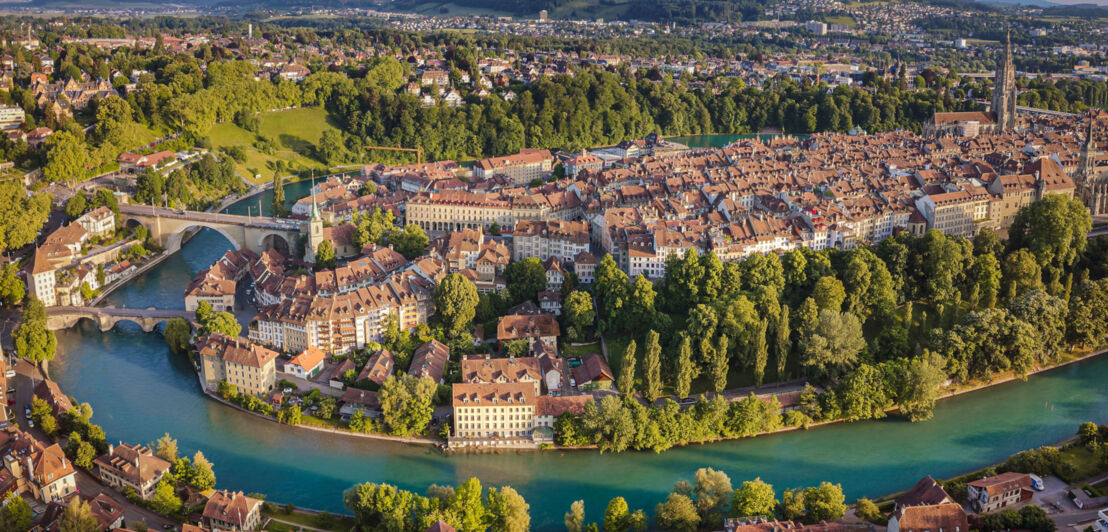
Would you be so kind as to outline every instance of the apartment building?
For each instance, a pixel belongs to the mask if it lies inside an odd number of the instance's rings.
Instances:
[[[217,333],[211,333],[200,338],[195,342],[200,357],[201,377],[209,391],[216,389],[222,380],[237,387],[240,392],[255,395],[261,395],[272,391],[276,382],[276,368],[275,363],[278,353],[252,342],[245,338],[227,336]]]
[[[917,200],[916,206],[927,221],[929,229],[938,230],[948,235],[971,238],[977,233],[981,223],[988,220],[990,201],[988,193],[979,187],[967,186],[960,190],[926,195]]]
[[[534,386],[530,383],[456,383],[452,385],[452,403],[454,414],[454,439],[491,439],[512,440],[529,439],[534,425],[536,395]]]
[[[519,153],[507,156],[487,158],[476,161],[473,168],[474,176],[483,179],[490,179],[495,175],[504,175],[516,184],[525,184],[535,179],[542,179],[549,175],[552,169],[553,157],[548,150],[540,149],[523,149]]]
[[[36,250],[30,271],[31,282],[29,287],[31,294],[47,307],[53,306],[57,305],[56,282],[55,267],[47,260],[44,250]]]
[[[526,383],[534,385],[534,396],[541,395],[541,386],[542,374],[538,357],[521,357],[493,358],[488,355],[472,355],[464,358],[461,362],[461,374],[462,382],[470,384],[513,383]]]
[[[538,257],[541,261],[553,256],[565,261],[572,261],[578,254],[588,252],[590,240],[588,223],[581,221],[544,220],[522,220],[515,224],[512,239],[512,261],[519,261],[529,257]]]
[[[110,446],[107,453],[95,459],[93,466],[97,478],[107,486],[120,490],[131,487],[141,499],[148,500],[153,497],[156,487],[164,475],[173,465],[167,461],[154,455],[150,449],[144,446],[121,443],[117,446]]]
[[[75,222],[83,228],[87,233],[97,236],[105,236],[115,231],[115,215],[107,206],[101,206],[78,217]]]
[[[967,484],[967,499],[971,507],[978,513],[987,513],[1010,506],[1031,498],[1032,494],[1032,481],[1029,474],[1009,472],[973,481]]]
[[[233,492],[220,490],[214,492],[205,504],[202,514],[203,519],[206,525],[213,530],[246,531],[258,530],[260,525],[262,501],[245,495],[241,492]]]
[[[17,494],[28,493],[39,502],[47,503],[65,500],[77,493],[76,478],[76,471],[59,444],[46,445],[16,428],[8,428],[0,436],[0,440],[7,442],[6,451],[2,458],[5,472],[20,481],[15,485]]]
[[[12,130],[17,129],[21,126],[25,119],[26,113],[22,107],[14,105],[0,105],[0,130]]]

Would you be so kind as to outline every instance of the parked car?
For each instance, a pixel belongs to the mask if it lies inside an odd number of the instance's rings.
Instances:
[[[14,369],[10,368],[8,368],[5,373],[6,378],[12,378],[16,377],[16,373]]]

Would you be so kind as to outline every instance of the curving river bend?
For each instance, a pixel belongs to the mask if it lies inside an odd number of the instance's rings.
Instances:
[[[178,440],[183,454],[201,450],[213,461],[220,487],[266,493],[270,500],[336,512],[343,511],[341,492],[359,481],[385,482],[421,492],[430,484],[455,484],[476,475],[487,485],[511,484],[529,501],[534,530],[562,530],[562,516],[573,500],[585,499],[588,520],[600,520],[609,499],[624,495],[631,507],[652,509],[681,478],[690,479],[697,468],[708,466],[725,471],[735,484],[759,476],[777,489],[813,485],[825,479],[842,484],[849,503],[859,496],[875,496],[907,488],[925,474],[943,478],[999,461],[1017,451],[1065,439],[1084,421],[1108,422],[1108,356],[1084,361],[1030,378],[1028,382],[1006,384],[940,402],[931,421],[913,424],[897,419],[836,425],[752,439],[675,449],[662,453],[599,454],[595,452],[525,452],[490,455],[443,456],[432,449],[281,427],[216,403],[203,395],[186,358],[171,355],[160,334],[144,334],[136,325],[124,322],[105,334],[87,320],[72,329],[59,332],[59,356],[49,367],[64,391],[95,408],[94,422],[103,426],[111,441],[151,442],[167,431]],[[108,297],[107,306],[183,308],[182,291],[194,275],[226,251],[230,244],[214,230],[203,230],[177,254]],[[305,196],[308,183],[295,183],[286,188],[289,199]],[[246,213],[246,203],[257,209],[258,197],[230,207],[229,212]],[[262,208],[268,208],[271,192],[260,197]]]

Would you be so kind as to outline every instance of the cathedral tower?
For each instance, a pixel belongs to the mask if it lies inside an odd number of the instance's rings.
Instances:
[[[1009,30],[1005,43],[1005,47],[1002,59],[997,65],[996,69],[991,108],[996,118],[996,126],[998,131],[1008,132],[1015,130],[1016,120],[1016,101],[1017,93],[1015,81],[1015,70],[1013,62]]]

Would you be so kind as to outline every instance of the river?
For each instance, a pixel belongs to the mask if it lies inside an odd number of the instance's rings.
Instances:
[[[781,489],[813,485],[825,479],[842,484],[849,503],[859,496],[875,496],[907,488],[922,476],[950,477],[1003,459],[1015,451],[1063,440],[1083,421],[1108,422],[1108,356],[1080,362],[1029,379],[941,401],[932,420],[913,424],[897,419],[835,425],[751,439],[675,449],[662,453],[531,452],[446,456],[424,446],[411,446],[279,426],[214,402],[203,395],[186,358],[170,354],[160,334],[147,334],[126,321],[104,334],[86,319],[75,328],[59,332],[59,355],[49,368],[66,393],[92,405],[95,423],[102,425],[111,441],[150,442],[167,432],[178,439],[181,451],[190,454],[199,449],[212,461],[221,488],[267,493],[271,500],[338,512],[343,510],[341,493],[353,484],[368,481],[389,483],[421,492],[430,484],[456,484],[476,475],[487,485],[511,484],[528,500],[535,530],[562,530],[562,517],[574,500],[585,499],[588,520],[602,520],[605,504],[615,496],[625,496],[631,507],[652,510],[680,479],[690,479],[697,468],[708,466],[725,471],[735,484],[757,476]],[[182,292],[193,275],[210,264],[230,246],[219,233],[204,229],[176,255],[108,297],[107,305],[138,307],[183,308]],[[288,198],[304,196],[308,183],[289,184]],[[267,208],[272,193],[267,191],[260,201]],[[232,205],[231,212],[245,212],[245,204]]]

